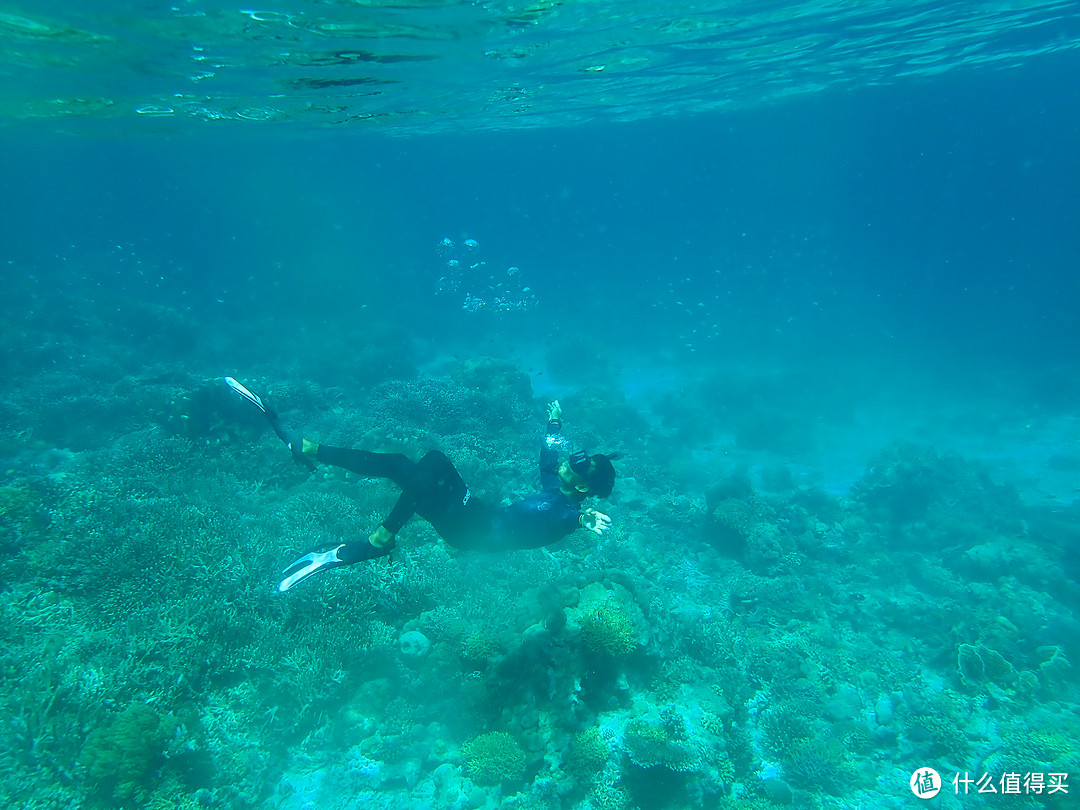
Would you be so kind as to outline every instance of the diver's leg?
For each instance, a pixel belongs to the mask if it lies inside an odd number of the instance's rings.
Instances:
[[[408,489],[413,492],[417,513],[431,521],[433,516],[450,511],[467,503],[471,496],[466,484],[448,457],[438,451],[430,451],[415,466]]]
[[[414,513],[429,521],[446,540],[445,528],[456,526],[458,516],[470,498],[468,488],[448,458],[439,451],[431,451],[416,463],[408,462],[408,467],[393,471],[398,475],[394,479],[403,490],[390,514],[366,540],[354,541],[343,554],[357,552],[365,555],[360,559],[368,559],[373,549],[389,549],[393,547],[395,536]],[[376,454],[366,454],[377,457],[377,464],[396,464],[392,457]],[[361,465],[369,464],[369,459],[361,458]],[[322,461],[322,451],[318,456]]]
[[[336,560],[341,564],[347,565],[388,555],[392,552],[395,546],[395,535],[413,514],[415,509],[414,497],[409,489],[402,492],[389,515],[368,538],[356,539],[343,544],[335,550]]]
[[[300,557],[287,567],[284,572],[284,579],[279,583],[278,590],[283,593],[300,582],[317,573],[338,567],[389,555],[393,550],[393,544],[382,546],[373,545],[369,540],[358,540],[347,543],[340,544],[336,548],[320,552],[310,552]]]
[[[430,521],[443,537],[453,544],[461,532],[469,530],[468,521],[462,519],[473,505],[468,488],[447,457],[436,450],[428,454],[417,464],[398,454],[378,454],[338,448],[317,447],[317,459],[364,475],[390,478],[401,486],[402,492],[390,514],[368,538],[347,542],[330,551],[305,554],[288,567],[278,590],[284,591],[316,572],[389,555],[394,550],[395,535],[415,512]],[[304,450],[306,455],[311,443],[305,441]]]
[[[324,445],[317,445],[304,439],[304,454],[320,462],[345,469],[364,477],[376,477],[390,479],[403,490],[408,489],[416,463],[402,454],[375,453],[362,450],[332,447]]]
[[[491,533],[493,526],[494,510],[473,496],[465,482],[448,458],[436,451],[428,454],[418,463],[414,478],[418,483],[414,490],[416,494],[415,510],[418,515],[429,521],[438,534],[450,545],[461,549],[476,548],[483,544]]]

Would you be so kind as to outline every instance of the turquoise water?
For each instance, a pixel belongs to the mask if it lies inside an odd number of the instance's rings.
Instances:
[[[0,244],[4,260],[0,355],[0,798],[6,808],[548,808],[555,810],[742,808],[1074,807],[1077,789],[1080,632],[1080,301],[1078,9],[1073,3],[448,2],[215,4],[45,3],[0,6]],[[395,504],[395,487],[327,467],[299,468],[256,410],[221,382],[232,374],[272,403],[287,426],[318,442],[419,457],[436,448],[451,457],[475,497],[503,504],[535,492],[547,402],[559,399],[572,446],[621,454],[605,535],[579,531],[541,550],[483,554],[452,549],[419,517],[403,527],[393,556],[326,572],[279,594],[281,571],[300,554],[368,536]],[[942,792],[920,799],[927,778],[936,769]]]
[[[65,127],[120,121],[128,131],[190,132],[206,121],[245,122],[244,132],[261,131],[271,122],[415,134],[550,127],[747,108],[847,88],[928,80],[950,71],[1017,69],[1039,56],[1076,51],[1078,10],[1071,2],[762,2],[755,0],[724,2],[457,2],[453,0],[267,3],[250,9],[216,1],[133,5],[125,2],[67,3],[47,0],[30,7],[9,6],[0,12],[0,33],[8,44],[3,61],[13,81],[3,104],[7,119],[63,119]]]

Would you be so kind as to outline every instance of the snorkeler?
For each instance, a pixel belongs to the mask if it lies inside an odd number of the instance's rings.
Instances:
[[[560,463],[559,455],[562,408],[557,400],[549,405],[545,441],[540,453],[541,490],[519,502],[499,508],[475,499],[449,459],[442,452],[430,451],[418,463],[401,455],[323,446],[284,429],[274,411],[263,404],[261,399],[233,378],[225,377],[225,383],[264,412],[276,434],[287,444],[297,462],[313,469],[316,461],[349,470],[361,476],[391,479],[402,491],[390,514],[368,537],[349,541],[327,551],[306,553],[287,567],[278,589],[282,592],[317,572],[389,555],[395,547],[395,536],[414,513],[427,520],[444,540],[458,549],[490,551],[531,549],[553,544],[580,527],[600,535],[612,525],[609,516],[593,509],[580,506],[586,497],[607,498],[612,492],[616,473],[611,462],[619,455],[589,454],[579,450]]]

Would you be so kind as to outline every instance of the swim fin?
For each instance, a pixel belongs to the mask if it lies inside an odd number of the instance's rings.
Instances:
[[[241,396],[251,402],[265,414],[267,410],[260,397],[254,393],[234,378],[226,375],[223,379],[227,385]]]
[[[301,581],[322,570],[326,570],[346,564],[338,556],[339,550],[344,547],[344,543],[335,548],[324,552],[310,552],[300,557],[282,572],[287,575],[281,582],[278,587],[279,592],[284,592]]]
[[[310,471],[314,471],[317,467],[312,460],[303,453],[303,439],[297,434],[281,425],[280,421],[275,411],[265,405],[260,397],[234,378],[226,375],[223,380],[230,388],[257,407],[264,414],[275,433],[286,445],[290,450],[296,463],[306,467]]]

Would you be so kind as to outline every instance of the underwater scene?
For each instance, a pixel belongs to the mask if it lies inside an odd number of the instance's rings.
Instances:
[[[1080,789],[1080,7],[1069,1],[812,0],[273,0],[253,8],[212,1],[35,0],[0,4],[0,805],[12,808],[242,810],[841,810],[1073,808]]]

